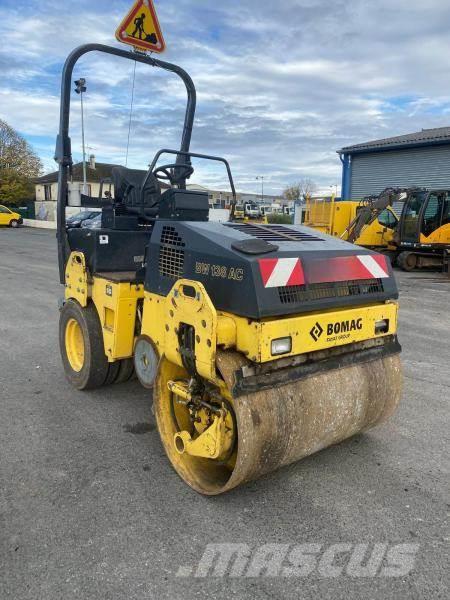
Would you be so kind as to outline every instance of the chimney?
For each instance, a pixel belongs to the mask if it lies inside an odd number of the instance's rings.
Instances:
[[[89,167],[94,170],[95,170],[96,166],[95,161],[95,155],[93,154],[92,153],[89,157]]]

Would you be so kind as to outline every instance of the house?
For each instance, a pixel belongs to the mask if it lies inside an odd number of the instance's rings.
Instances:
[[[36,217],[39,219],[52,221],[56,220],[56,205],[58,189],[58,171],[55,171],[34,180],[36,197],[35,207]],[[88,162],[86,162],[86,174],[87,186],[86,195],[99,197],[101,182],[111,177],[111,172],[113,167],[118,165],[96,162],[95,158],[92,154]],[[69,183],[69,205],[78,204],[76,201],[83,192],[83,163],[78,163],[73,165],[72,172],[72,177]],[[112,195],[114,191],[112,184],[104,183],[102,196],[111,189]],[[71,203],[70,195],[74,195]]]
[[[424,130],[414,133],[376,140],[345,147],[337,151],[343,164],[342,183],[342,200],[357,200],[369,195],[378,194],[387,187],[417,187],[450,189],[450,126]]]

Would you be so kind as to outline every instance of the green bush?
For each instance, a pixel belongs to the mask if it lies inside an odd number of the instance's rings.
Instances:
[[[267,216],[267,220],[269,224],[292,224],[294,219],[290,216],[285,214],[270,214],[268,215]]]

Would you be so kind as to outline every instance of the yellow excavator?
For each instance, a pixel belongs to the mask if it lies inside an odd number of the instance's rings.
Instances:
[[[337,200],[333,197],[329,200],[307,198],[304,225],[361,246],[383,252],[393,250],[394,233],[399,221],[397,214],[393,207],[393,200],[398,198],[393,189],[387,188],[378,196],[369,196],[360,201],[345,201]]]
[[[403,270],[410,271],[419,268],[431,267],[445,270],[450,250],[450,190],[429,190],[412,188],[405,191],[405,196],[402,213],[393,240],[397,255],[397,263]]]
[[[397,337],[398,292],[389,261],[383,256],[303,226],[208,222],[208,194],[187,189],[186,183],[193,172],[191,158],[220,161],[226,168],[235,203],[234,182],[226,159],[192,152],[189,148],[195,110],[195,87],[189,75],[177,65],[103,45],[91,44],[73,50],[64,65],[59,130],[55,155],[59,165],[58,212],[58,249],[60,280],[65,292],[60,305],[59,339],[62,361],[67,379],[77,390],[88,390],[129,380],[135,372],[142,385],[152,389],[156,421],[163,447],[173,467],[185,482],[202,494],[217,495],[380,424],[394,414],[400,399],[402,382],[399,343]],[[102,209],[101,229],[67,229],[65,216],[72,159],[69,133],[70,93],[73,69],[78,59],[93,51],[135,61],[178,75],[185,84],[188,98],[180,150],[159,150],[146,173],[115,166],[109,198],[81,196],[80,204]],[[162,155],[175,157],[168,163],[160,164]]]
[[[373,249],[383,253],[390,257],[391,261],[406,271],[423,268],[437,268],[445,270],[450,250],[450,190],[428,190],[421,188],[386,188],[380,195],[368,197],[361,201],[328,201],[307,199],[305,225],[364,247]]]

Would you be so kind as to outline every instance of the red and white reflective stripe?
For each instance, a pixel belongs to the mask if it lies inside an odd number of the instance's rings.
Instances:
[[[353,255],[312,260],[304,266],[307,283],[321,283],[345,281],[368,279],[380,279],[390,277],[385,255]]]
[[[271,259],[259,259],[259,265],[264,287],[268,288],[301,285],[305,282],[302,266],[299,258],[287,258]]]
[[[357,257],[363,265],[372,276],[377,279],[384,278],[388,278],[389,276],[388,269],[387,271],[386,257],[381,255],[358,255]]]
[[[386,256],[377,254],[373,255],[355,255],[316,259],[306,262],[303,267],[300,258],[275,258],[259,259],[260,270],[263,282],[265,288],[286,287],[308,283],[326,283],[357,280],[390,278]]]

